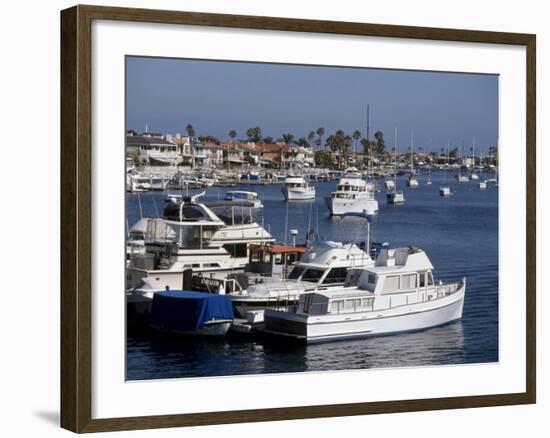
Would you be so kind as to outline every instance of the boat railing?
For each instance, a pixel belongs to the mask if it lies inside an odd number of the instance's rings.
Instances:
[[[460,290],[466,283],[465,277],[462,281],[458,282],[441,285],[435,285],[425,288],[411,289],[410,292],[418,291],[420,294],[418,299],[413,302],[409,302],[409,298],[407,294],[405,301],[399,300],[399,304],[396,304],[396,300],[389,297],[387,306],[381,307],[374,307],[371,299],[371,307],[358,306],[354,304],[353,308],[342,308],[338,307],[334,312],[327,309],[328,313],[335,314],[350,314],[368,311],[380,311],[398,308],[407,306],[411,304],[416,304],[435,301],[452,295]],[[339,298],[338,300],[355,299],[352,296]],[[310,311],[306,313],[313,315],[314,314]],[[362,298],[373,298],[374,296]],[[315,306],[312,303],[310,307]]]
[[[222,279],[210,277],[206,277],[201,273],[192,276],[192,282],[191,284],[193,289],[203,291],[214,294],[218,294],[222,289],[225,294],[238,294],[242,292],[242,289],[240,285],[235,279],[231,278],[224,278]]]

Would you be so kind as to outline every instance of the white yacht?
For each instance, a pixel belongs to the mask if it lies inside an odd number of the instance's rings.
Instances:
[[[393,191],[388,191],[386,195],[387,197],[387,202],[390,204],[403,204],[405,201],[403,191],[399,190],[391,190]]]
[[[129,291],[128,301],[146,302],[149,306],[154,293],[167,289],[176,290],[181,289],[189,272],[207,274],[219,272],[225,273],[242,270],[248,261],[250,245],[272,242],[273,238],[262,226],[256,223],[250,209],[231,204],[219,202],[210,206],[187,199],[180,201],[171,199],[164,211],[164,219],[148,219],[147,230],[144,237],[145,245],[145,254],[140,257],[132,257],[127,272],[127,282],[126,286]]]
[[[142,176],[136,169],[132,168],[127,171],[126,176],[126,191],[132,193],[139,192],[143,192],[151,190],[151,182],[149,177]]]
[[[344,285],[348,269],[359,268],[359,269],[375,265],[369,254],[353,243],[343,243],[328,241],[321,241],[315,243],[306,250],[300,260],[296,263],[286,280],[265,282],[251,286],[244,290],[230,294],[236,313],[241,317],[246,317],[247,312],[269,308],[285,308],[296,303],[297,297],[307,291],[333,288]]]
[[[487,182],[483,180],[478,182],[478,188],[481,190],[483,190],[487,188]]]
[[[325,198],[325,202],[329,210],[331,215],[337,216],[341,216],[347,213],[361,213],[365,212],[370,215],[374,214],[378,212],[378,203],[374,195],[374,185],[365,181],[359,176],[348,174],[339,180],[336,191],[331,193],[330,197]]]
[[[311,200],[315,198],[316,191],[314,186],[309,184],[303,177],[299,176],[288,176],[285,180],[284,187],[281,189],[284,196],[287,201],[294,200]]]
[[[127,263],[128,265],[133,257],[137,256],[143,256],[145,253],[145,235],[147,228],[148,220],[150,220],[146,218],[141,219],[128,229],[128,234],[126,244],[126,255]]]
[[[386,190],[391,190],[395,189],[395,183],[393,179],[386,179],[384,182]]]
[[[237,191],[228,191],[225,196],[224,200],[228,201],[232,201],[236,202],[245,201],[249,202],[253,204],[253,208],[262,208],[263,206],[260,198],[259,197],[258,193],[249,191],[241,191],[235,190]]]
[[[444,197],[452,195],[452,193],[449,186],[441,186],[439,190],[440,197],[441,196],[445,196]]]
[[[410,174],[407,181],[407,186],[410,187],[418,187],[419,185],[419,183],[414,174]]]
[[[420,330],[445,324],[460,319],[462,315],[466,285],[466,279],[450,284],[435,283],[432,274],[433,267],[424,250],[412,247],[383,249],[377,258],[374,266],[350,272],[347,282],[353,283],[353,277],[358,277],[356,286],[336,288],[324,291],[319,290],[301,295],[295,309],[291,311],[268,309],[264,312],[265,332],[284,336],[310,343],[355,338]]]

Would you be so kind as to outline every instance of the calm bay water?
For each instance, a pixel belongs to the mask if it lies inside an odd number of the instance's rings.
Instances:
[[[398,186],[404,188],[406,203],[402,205],[387,205],[384,188],[376,195],[381,209],[371,226],[372,238],[377,241],[388,241],[390,246],[413,245],[425,249],[435,268],[435,280],[454,281],[466,276],[468,281],[462,321],[420,332],[305,346],[265,343],[261,339],[249,340],[231,336],[221,341],[159,335],[145,328],[129,327],[127,341],[127,379],[131,380],[333,370],[450,364],[498,362],[498,190],[492,185],[486,190],[479,190],[476,184],[450,181],[450,171],[445,179],[455,195],[447,198],[440,197],[438,191],[444,174],[432,174],[433,185],[426,185],[427,176],[419,176],[420,186],[413,189],[405,188],[405,178],[398,178]],[[308,227],[316,228],[324,239],[340,241],[362,240],[366,238],[365,220],[359,218],[331,219],[323,199],[335,188],[336,182],[317,183],[317,196],[315,202],[285,203],[279,186],[244,186],[240,189],[258,191],[264,205],[264,226],[280,241],[291,240],[284,231],[293,228],[300,231],[296,241],[303,241]],[[128,221],[130,226],[140,218],[140,203],[144,217],[162,214],[166,193],[145,193],[140,195],[128,195]],[[210,188],[203,200],[222,199],[228,189]]]

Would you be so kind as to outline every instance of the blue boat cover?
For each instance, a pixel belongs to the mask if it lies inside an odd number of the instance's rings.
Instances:
[[[177,290],[172,290],[155,293],[153,299],[150,322],[155,327],[168,330],[185,331],[193,331],[202,328],[206,322],[214,319],[221,320],[219,319],[233,320],[233,311],[231,301],[229,297],[225,295],[218,295],[201,292]]]

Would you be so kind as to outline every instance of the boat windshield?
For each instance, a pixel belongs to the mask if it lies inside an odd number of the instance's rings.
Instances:
[[[295,266],[290,273],[287,278],[289,279],[296,280],[299,278],[304,271],[304,268],[299,267]]]
[[[326,270],[309,268],[308,269],[307,268],[302,276],[301,280],[304,281],[316,283],[320,280],[323,275],[325,271]]]
[[[346,279],[347,273],[347,268],[343,267],[339,268],[335,268],[331,269],[323,281],[323,284],[335,284],[344,283]]]
[[[212,207],[211,210],[227,225],[231,226],[235,225],[252,224],[256,222],[256,218],[250,208],[236,207]]]

